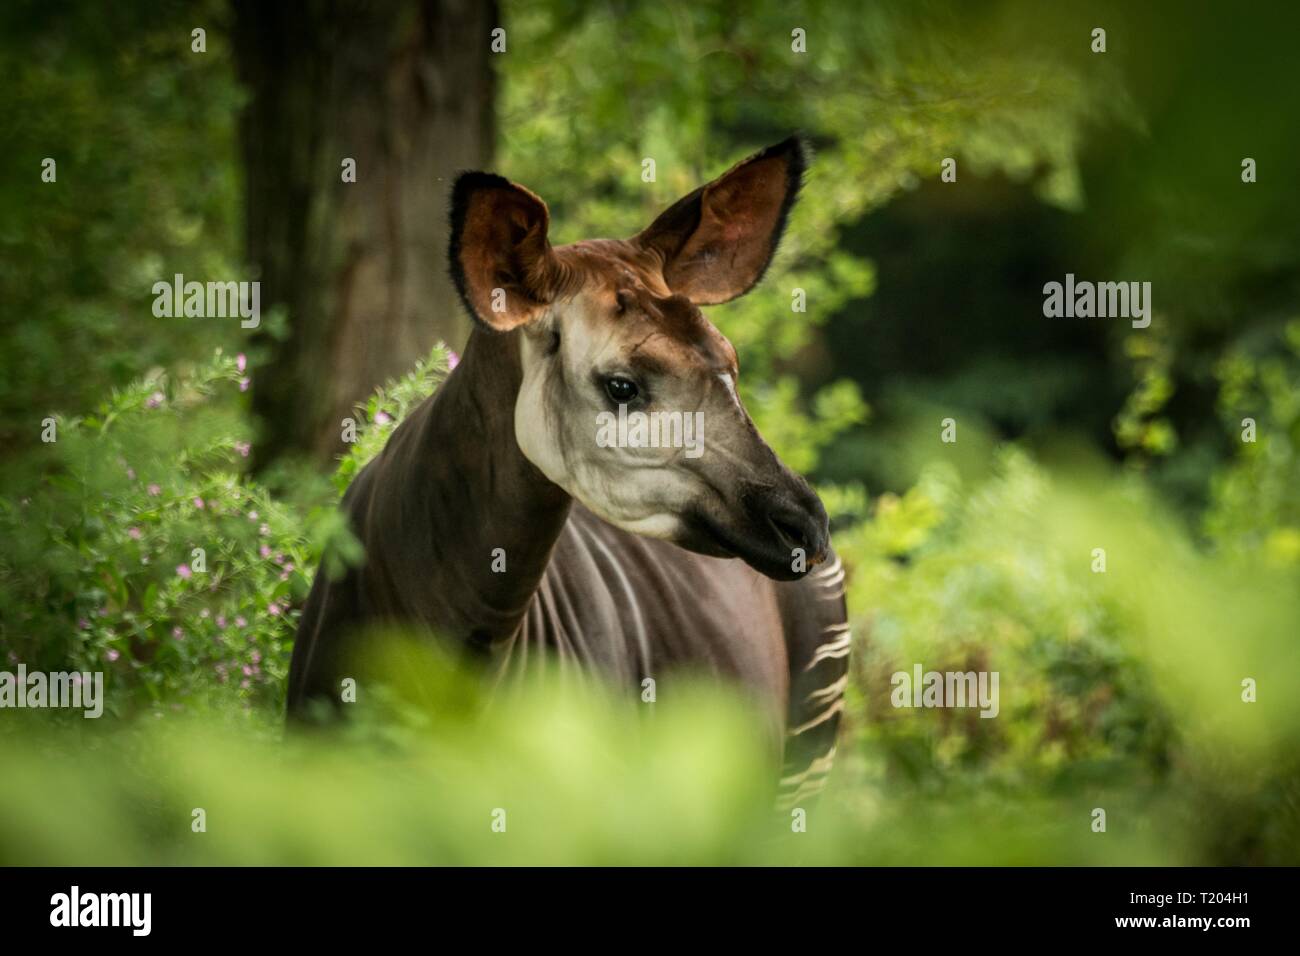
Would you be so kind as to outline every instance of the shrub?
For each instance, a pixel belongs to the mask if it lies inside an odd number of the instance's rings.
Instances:
[[[141,709],[178,708],[211,696],[280,709],[296,620],[318,563],[335,572],[363,557],[333,496],[313,488],[304,495],[281,494],[243,472],[252,445],[237,397],[249,380],[246,359],[217,352],[208,364],[145,379],[115,393],[90,417],[55,419],[53,435],[28,493],[0,500],[0,533],[7,543],[0,560],[0,658],[44,670],[104,671],[114,690],[108,708],[121,716]],[[436,387],[448,368],[444,349],[438,348],[408,375],[375,393],[359,411],[356,443],[337,468],[334,487],[341,494],[358,470],[381,449],[395,423]],[[300,474],[290,471],[280,484],[302,483]]]
[[[38,485],[16,499],[0,499],[0,532],[8,544],[0,557],[0,648],[7,663],[24,662],[31,668],[103,671],[116,692],[109,695],[108,708],[119,713],[150,707],[181,707],[193,698],[213,694],[274,705],[280,698],[292,639],[295,603],[304,595],[329,522],[312,525],[241,472],[251,444],[233,397],[247,380],[244,358],[217,353],[210,362],[175,375],[157,375],[116,392],[90,417],[56,419],[53,443],[47,444]]]

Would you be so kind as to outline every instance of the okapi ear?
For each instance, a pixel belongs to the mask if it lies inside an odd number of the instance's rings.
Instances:
[[[509,331],[538,317],[552,298],[558,270],[556,257],[548,241],[549,213],[545,203],[531,192],[499,176],[480,172],[464,172],[457,178],[452,191],[449,256],[451,276],[466,307],[477,321],[495,331]]]
[[[680,199],[633,240],[662,258],[664,280],[670,289],[701,305],[723,303],[744,294],[761,279],[781,239],[789,211],[797,196],[807,164],[807,148],[800,137],[791,137],[742,161],[720,177]]]

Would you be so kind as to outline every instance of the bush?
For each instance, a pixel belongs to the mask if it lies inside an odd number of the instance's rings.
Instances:
[[[210,362],[175,375],[158,375],[116,392],[92,416],[54,420],[38,486],[16,500],[0,499],[0,532],[8,544],[0,559],[0,645],[7,661],[45,669],[103,670],[116,692],[109,696],[109,710],[121,715],[142,709],[181,706],[212,695],[277,707],[282,696],[294,625],[293,605],[304,596],[323,541],[335,527],[329,520],[309,521],[241,472],[251,446],[232,395],[247,381],[244,358],[217,354]]]
[[[1293,863],[1300,852],[1300,819],[1288,806],[1300,792],[1294,755],[1300,747],[1300,704],[1285,690],[1300,681],[1294,649],[1294,623],[1300,616],[1293,571],[1271,565],[1259,552],[1206,554],[1179,521],[1166,515],[1137,477],[1116,479],[1079,458],[1050,471],[1015,449],[1002,449],[993,477],[968,487],[951,467],[933,464],[906,495],[880,497],[869,520],[836,539],[850,572],[849,601],[858,641],[848,737],[851,770],[836,781],[846,799],[872,806],[872,815],[922,807],[945,816],[992,801],[998,812],[1041,798],[1060,799],[1084,828],[1092,809],[1125,806],[1124,832],[1130,835],[1159,821],[1157,863]],[[976,710],[902,709],[891,706],[891,676],[918,663],[928,671],[997,671],[1000,675],[999,719],[981,719]]]

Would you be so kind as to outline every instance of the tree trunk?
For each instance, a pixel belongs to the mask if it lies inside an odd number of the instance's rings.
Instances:
[[[478,0],[313,0],[295,4],[260,0],[232,0],[238,72],[250,96],[241,124],[245,196],[247,254],[261,282],[262,326],[256,334],[271,356],[252,371],[253,408],[262,422],[256,460],[259,467],[289,452],[305,453],[322,462],[343,449],[341,421],[377,386],[406,370],[440,339],[459,349],[470,329],[447,273],[447,198],[455,171],[489,165],[494,128],[490,33],[498,21],[495,3]],[[355,182],[344,182],[344,160],[355,160]]]

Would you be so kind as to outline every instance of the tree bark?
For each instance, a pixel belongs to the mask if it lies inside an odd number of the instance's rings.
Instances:
[[[256,334],[271,356],[252,372],[252,405],[262,424],[255,459],[258,468],[287,453],[304,453],[323,463],[342,448],[342,421],[375,387],[406,370],[440,339],[459,349],[470,329],[446,270],[448,195],[456,171],[488,166],[494,141],[494,87],[489,35],[498,22],[496,3],[477,0],[312,0],[295,4],[263,0],[232,0],[237,67],[250,98],[241,121],[247,254],[261,282],[262,326]],[[344,160],[356,162],[356,182],[343,182]]]

